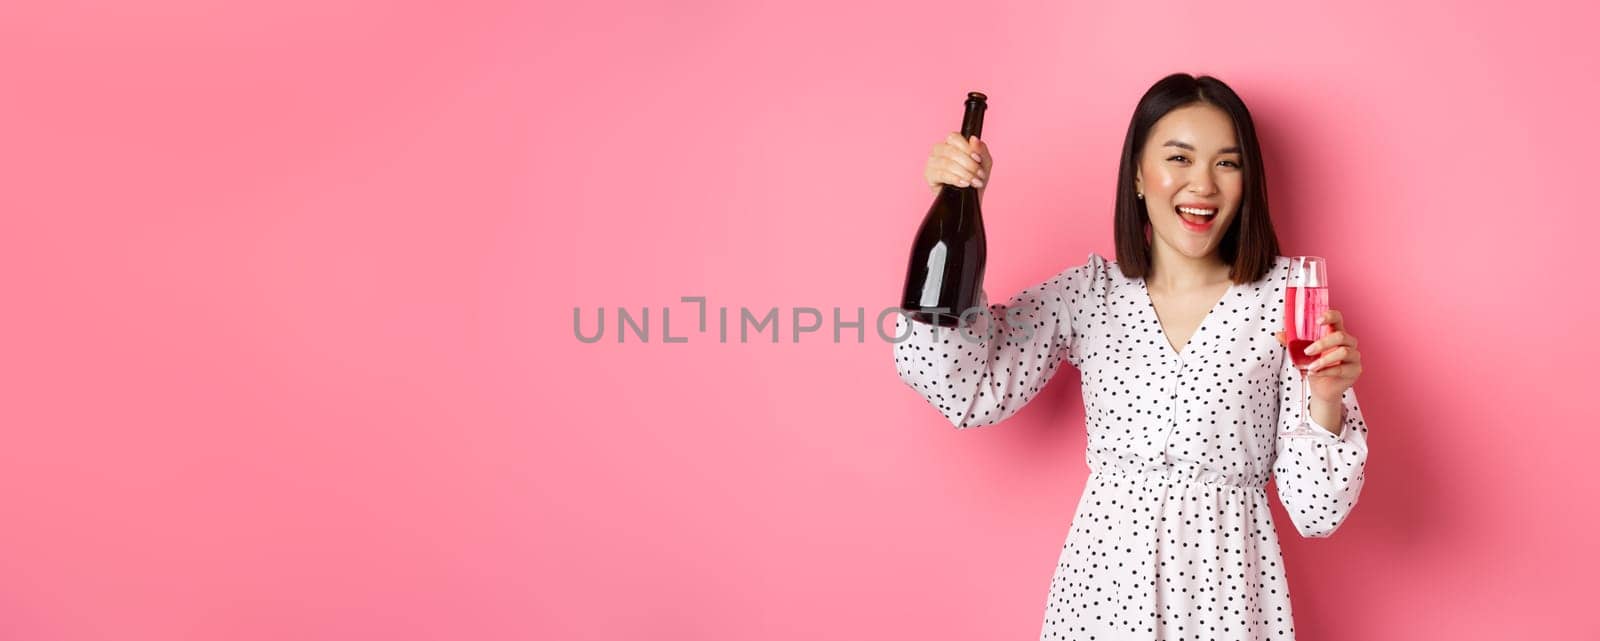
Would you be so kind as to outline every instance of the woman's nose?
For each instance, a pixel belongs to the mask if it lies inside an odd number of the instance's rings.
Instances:
[[[1195,193],[1202,194],[1211,194],[1215,189],[1215,182],[1207,171],[1200,171],[1191,176],[1190,185],[1189,190]]]

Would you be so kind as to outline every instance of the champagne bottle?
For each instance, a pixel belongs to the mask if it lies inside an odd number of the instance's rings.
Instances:
[[[901,307],[913,320],[949,327],[958,326],[960,315],[978,304],[986,258],[986,243],[977,188],[942,184],[915,237],[906,278]],[[961,131],[963,139],[980,136],[987,98],[983,93],[970,92],[965,102],[965,112]]]

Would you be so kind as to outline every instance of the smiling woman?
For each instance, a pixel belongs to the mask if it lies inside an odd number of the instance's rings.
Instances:
[[[1118,263],[1126,277],[1155,277],[1154,290],[1172,290],[1178,273],[1210,274],[1207,281],[1218,280],[1214,262],[1226,266],[1225,277],[1236,282],[1250,282],[1265,275],[1279,249],[1267,205],[1266,176],[1252,119],[1242,100],[1227,85],[1214,78],[1175,74],[1155,83],[1136,107],[1124,143],[1117,194],[1114,224]],[[1212,211],[1212,222],[1185,221],[1178,210],[1181,205]],[[1155,253],[1171,259],[1173,273],[1153,274]]]
[[[1280,429],[1297,422],[1298,372],[1276,335],[1291,261],[1279,253],[1267,205],[1263,165],[1249,112],[1230,88],[1214,78],[1176,74],[1158,81],[1137,105],[1125,140],[1115,214],[1117,261],[1090,254],[1088,260],[997,305],[978,299],[988,312],[963,331],[900,318],[896,335],[911,334],[894,348],[899,376],[959,429],[996,424],[1017,413],[1040,393],[1064,360],[1081,371],[1090,474],[1056,565],[1040,639],[1157,639],[1168,638],[1293,639],[1294,629],[1285,570],[1265,486],[1274,481],[1296,529],[1305,537],[1329,537],[1351,513],[1365,481],[1366,426],[1350,380],[1325,380],[1322,403],[1309,414],[1316,438],[1279,438]],[[962,153],[978,153],[965,171],[991,170],[986,146],[963,144]],[[950,334],[957,331],[993,338],[974,344]],[[1340,339],[1353,350],[1354,337]]]
[[[1203,195],[1207,185],[1227,182],[1221,195],[1236,199],[1237,195],[1238,146],[1234,145],[1221,148],[1210,155],[1223,157],[1214,161],[1214,166],[1222,168],[1223,176],[1213,176],[1206,161],[1197,162],[1190,157],[1197,152],[1195,145],[1177,139],[1169,139],[1156,151],[1165,158],[1159,165],[1162,186],[1168,188],[1186,179],[1185,169],[1198,164],[1199,170],[1192,172],[1199,179],[1192,181],[1199,186],[1200,192],[1172,203],[1173,208],[1192,231],[1203,232],[1210,230],[1221,210],[1233,211],[1233,202],[1224,207],[1206,200]],[[1214,108],[1202,105],[1177,110],[1158,123],[1166,128],[1193,131],[1204,131],[1213,135],[1220,131],[1229,130],[1227,122],[1217,122],[1227,117]],[[1141,186],[1138,197],[1143,200],[1145,188]]]

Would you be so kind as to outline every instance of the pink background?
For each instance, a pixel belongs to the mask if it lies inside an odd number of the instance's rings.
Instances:
[[[1571,638],[1592,632],[1596,479],[1594,291],[1597,62],[1594,10],[1563,2],[1469,3],[805,3],[805,8],[759,9],[747,3],[518,4],[150,1],[0,4],[0,279],[6,299],[0,390],[0,636],[9,639],[1036,639],[1050,575],[1086,474],[1077,372],[1067,368],[1034,404],[1003,425],[958,433],[896,378],[888,342],[832,343],[832,323],[791,343],[789,313],[796,307],[877,311],[897,301],[909,240],[929,200],[920,167],[931,144],[957,125],[965,91],[988,91],[995,178],[987,196],[990,293],[1004,297],[1112,245],[1109,212],[1119,144],[1139,93],[1168,71],[1217,74],[1244,95],[1262,131],[1283,251],[1329,257],[1335,297],[1368,363],[1359,385],[1375,448],[1362,503],[1333,539],[1300,540],[1277,503],[1301,639]],[[722,343],[695,330],[693,295],[732,309],[779,307],[783,342]],[[573,308],[652,309],[651,342],[581,344],[573,335]],[[660,308],[689,343],[660,342]]]

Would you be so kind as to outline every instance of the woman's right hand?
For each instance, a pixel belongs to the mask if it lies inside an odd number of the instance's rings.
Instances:
[[[987,185],[992,167],[992,158],[985,143],[975,136],[964,140],[958,132],[950,132],[944,139],[934,145],[925,167],[925,180],[936,195],[943,184],[961,187],[973,186],[978,188],[980,195]]]

